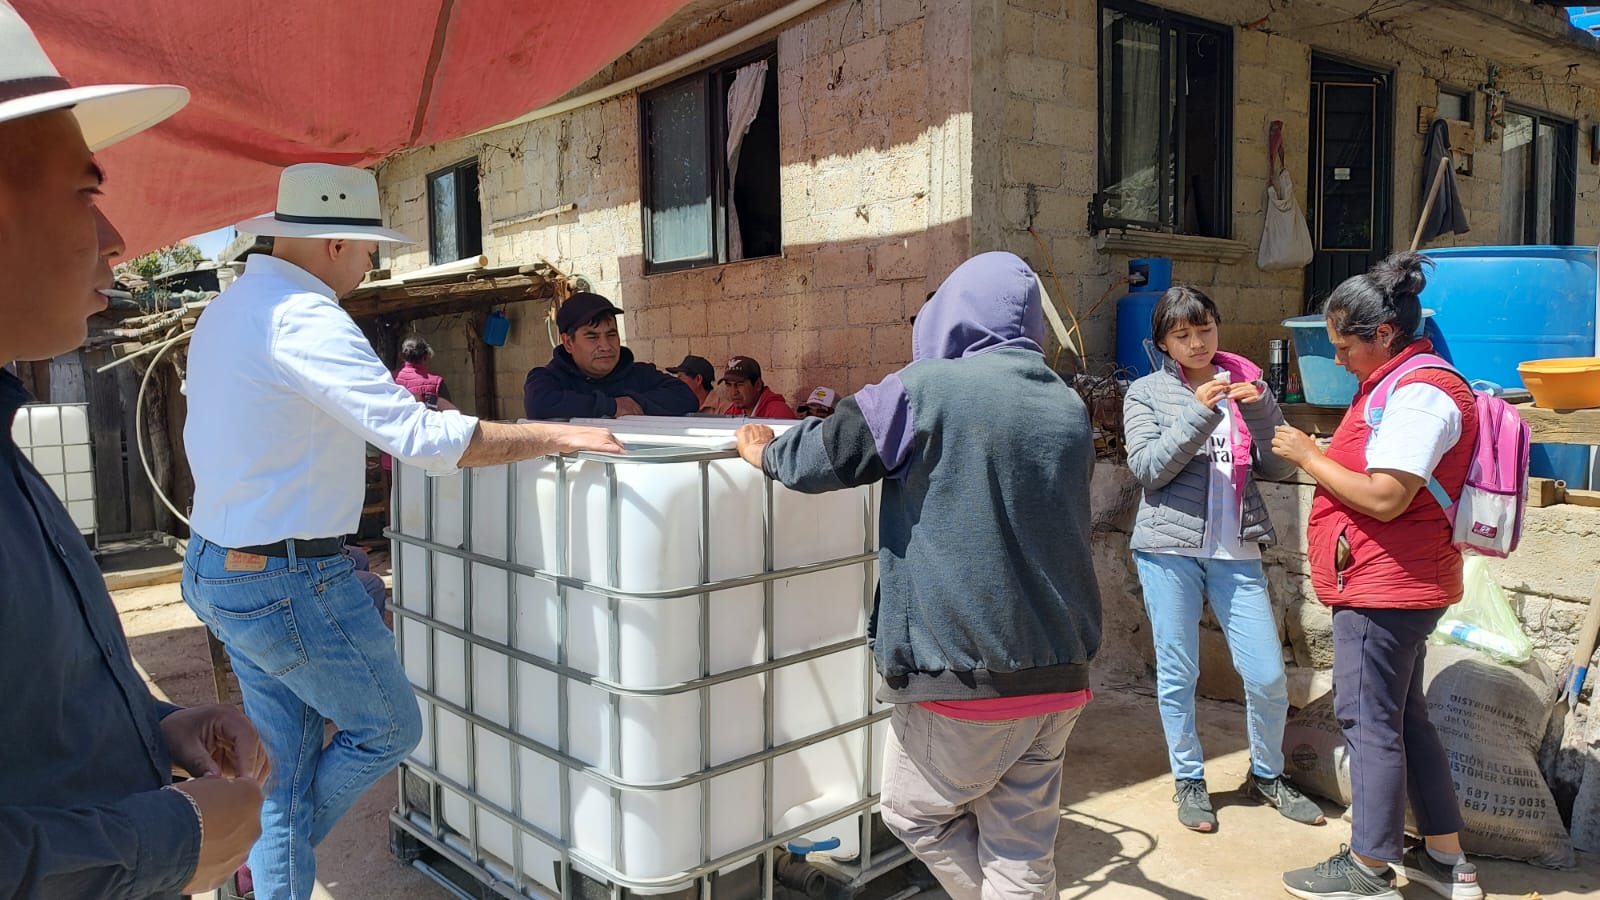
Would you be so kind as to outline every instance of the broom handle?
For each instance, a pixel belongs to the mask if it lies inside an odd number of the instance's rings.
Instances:
[[[1569,702],[1575,707],[1583,685],[1582,681],[1600,636],[1600,585],[1597,585],[1595,592],[1590,601],[1586,616],[1573,652],[1571,680],[1567,687],[1571,697]]]
[[[1410,246],[1411,251],[1416,251],[1421,242],[1424,227],[1434,207],[1438,195],[1442,186],[1442,182],[1450,163],[1450,158],[1447,154],[1442,159],[1434,177]]]

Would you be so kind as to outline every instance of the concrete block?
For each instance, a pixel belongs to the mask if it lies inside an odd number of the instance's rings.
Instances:
[[[899,322],[904,321],[903,286],[895,281],[866,288],[853,289],[846,292],[845,303],[846,322],[853,325]]]
[[[1032,11],[1009,6],[1003,10],[1001,26],[1002,32],[1003,52],[1029,54],[1033,52],[1035,35],[1035,17]]]
[[[1028,141],[1033,140],[1036,126],[1034,104],[1030,101],[1016,97],[1010,97],[1004,100],[1001,116],[1001,133],[1007,140]]]
[[[1082,44],[1078,39],[1080,31],[1094,32],[1093,27],[1085,28],[1083,24],[1064,17],[1060,18],[1044,15],[1034,17],[1034,33],[1033,52],[1040,57],[1078,62],[1090,65],[1096,64],[1094,56],[1082,57]]]
[[[1061,103],[1041,103],[1034,104],[1032,128],[1033,138],[1037,143],[1066,147],[1079,143],[1084,130],[1094,130],[1095,124],[1092,111],[1075,110]]]
[[[839,290],[813,291],[795,298],[798,307],[801,327],[814,330],[841,326],[847,323],[845,291]]]
[[[1286,671],[1289,699],[1289,706],[1298,709],[1302,708],[1333,691],[1333,682],[1331,670],[1288,665]]]
[[[1009,6],[1051,16],[1062,17],[1067,15],[1069,3],[1064,0],[1007,0]]]
[[[811,281],[816,287],[842,287],[858,285],[867,281],[869,273],[867,250],[857,247],[827,247],[815,252]]]
[[[911,327],[909,322],[899,322],[873,328],[873,345],[872,358],[875,363],[885,365],[902,366],[910,363],[912,342]]]
[[[797,324],[796,307],[791,297],[759,297],[749,300],[749,328],[751,332],[782,332],[794,329]]]
[[[708,333],[707,305],[703,303],[687,303],[670,309],[670,334],[674,336],[699,337]]]
[[[925,14],[926,0],[879,0],[880,24],[884,29],[896,29],[922,18]]]
[[[920,63],[924,56],[924,24],[920,19],[902,25],[889,34],[886,59],[887,65],[891,70]]]
[[[924,234],[912,234],[890,242],[880,244],[874,249],[873,258],[875,274],[881,279],[905,279],[926,277],[927,269],[927,248]]]
[[[847,44],[843,47],[844,71],[843,77],[848,82],[869,83],[881,75],[886,69],[888,39],[887,35],[879,34],[866,39]]]
[[[726,265],[719,271],[723,296],[729,298],[746,297],[764,295],[768,293],[768,278],[774,267],[769,260],[756,260]]]
[[[1063,168],[1060,148],[1036,144],[1008,141],[1002,152],[1004,178],[1009,182],[1015,184],[1033,183],[1042,187],[1057,187],[1063,183]]]
[[[1333,660],[1332,611],[1313,599],[1297,598],[1288,604],[1286,624],[1295,661],[1298,665],[1319,668],[1331,668]]]
[[[1060,60],[1025,54],[1010,54],[1005,58],[1004,69],[1005,84],[1014,94],[1038,101],[1058,101],[1064,96],[1067,73],[1065,64]]]

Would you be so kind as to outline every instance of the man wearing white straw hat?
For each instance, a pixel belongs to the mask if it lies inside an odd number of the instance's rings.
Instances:
[[[365,443],[436,474],[567,451],[621,452],[621,447],[605,429],[545,424],[498,424],[426,407],[396,382],[337,299],[359,285],[380,242],[409,242],[409,237],[383,227],[376,179],[361,169],[308,162],[282,171],[275,212],[237,225],[242,232],[275,237],[272,255],[252,255],[243,274],[210,305],[197,323],[189,354],[185,440],[196,484],[183,597],[229,650],[248,714],[256,722],[276,773],[263,802],[261,838],[250,855],[248,874],[259,899],[307,898],[315,881],[314,849],[354,801],[409,753],[421,737],[421,715],[389,631],[341,552],[344,536],[357,528],[364,500]],[[324,717],[340,729],[324,748]]]
[[[0,295],[0,546],[0,683],[7,690],[0,717],[0,897],[173,897],[215,888],[240,864],[258,832],[264,756],[251,723],[233,706],[177,707],[154,699],[135,666],[96,563],[61,503],[13,442],[11,425],[28,392],[3,366],[17,360],[44,360],[75,350],[87,336],[87,318],[104,308],[112,279],[108,261],[122,252],[122,238],[94,204],[103,177],[92,153],[170,117],[187,102],[188,91],[178,86],[105,85],[74,88],[61,78],[15,9],[0,1],[0,268],[6,280]],[[198,777],[171,787],[174,763]]]

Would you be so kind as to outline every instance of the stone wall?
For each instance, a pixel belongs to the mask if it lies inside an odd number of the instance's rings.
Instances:
[[[1418,106],[1435,107],[1439,84],[1468,90],[1487,80],[1487,66],[1494,62],[1511,102],[1579,121],[1576,244],[1600,241],[1600,209],[1582,199],[1600,186],[1600,172],[1588,163],[1589,141],[1584,124],[1600,114],[1600,95],[1569,83],[1565,72],[1520,67],[1511,60],[1484,58],[1461,48],[1459,37],[1418,27],[1380,28],[1356,17],[1328,26],[1334,4],[1298,4],[1275,10],[1263,30],[1234,29],[1233,237],[1249,251],[1236,263],[1178,258],[1173,277],[1196,284],[1211,294],[1225,314],[1225,344],[1263,360],[1267,338],[1283,336],[1279,321],[1302,312],[1305,288],[1301,272],[1262,273],[1254,263],[1264,216],[1268,122],[1281,119],[1289,169],[1301,208],[1305,209],[1311,56],[1315,52],[1395,73],[1393,241],[1398,250],[1408,245],[1421,207],[1424,136],[1416,130]],[[1127,259],[1162,252],[1121,253],[1098,249],[1086,208],[1097,187],[1097,1],[1093,0],[974,0],[974,95],[990,99],[974,107],[974,249],[1006,249],[1029,259],[1059,301],[1069,299],[1080,314],[1111,293],[1083,323],[1085,348],[1096,367],[1109,362],[1114,352],[1115,299],[1127,290],[1113,284],[1127,273]],[[1498,137],[1476,149],[1472,176],[1457,178],[1473,229],[1468,235],[1442,237],[1429,246],[1499,243],[1500,143]],[[1158,0],[1155,5],[1221,24],[1235,25],[1241,13],[1222,14],[1211,0]],[[1476,95],[1478,132],[1483,133],[1483,96]],[[1062,290],[1049,280],[1051,259]]]
[[[427,234],[427,173],[474,156],[479,161],[486,256],[492,266],[547,260],[565,272],[583,275],[624,309],[623,335],[639,359],[670,366],[692,351],[721,366],[731,354],[748,354],[762,362],[769,385],[792,399],[820,383],[848,393],[910,361],[909,321],[923,298],[969,251],[971,141],[968,7],[963,0],[846,1],[823,6],[777,33],[784,255],[667,274],[643,274],[638,97],[631,93],[551,118],[411,152],[388,160],[378,172],[388,222],[418,237]],[[550,348],[542,304],[509,306],[512,328],[507,345],[496,352],[496,386],[504,416],[521,408],[521,387],[526,371],[549,360]],[[770,11],[770,2],[727,3],[637,49],[617,65],[617,75],[653,66]],[[386,263],[398,274],[428,265],[426,243],[400,248]],[[517,219],[573,203],[577,209],[526,222]]]

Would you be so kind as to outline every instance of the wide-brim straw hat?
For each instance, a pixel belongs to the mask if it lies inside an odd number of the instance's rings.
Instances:
[[[381,205],[376,179],[372,172],[359,168],[320,163],[304,163],[286,167],[281,174],[275,211],[238,223],[237,230],[257,236],[341,240],[364,240],[414,244],[414,238],[382,226]]]
[[[181,86],[121,84],[74,87],[60,75],[21,16],[9,3],[0,0],[0,123],[58,110],[69,110],[77,120],[90,151],[100,150],[157,124],[180,110],[189,101],[189,92]]]

